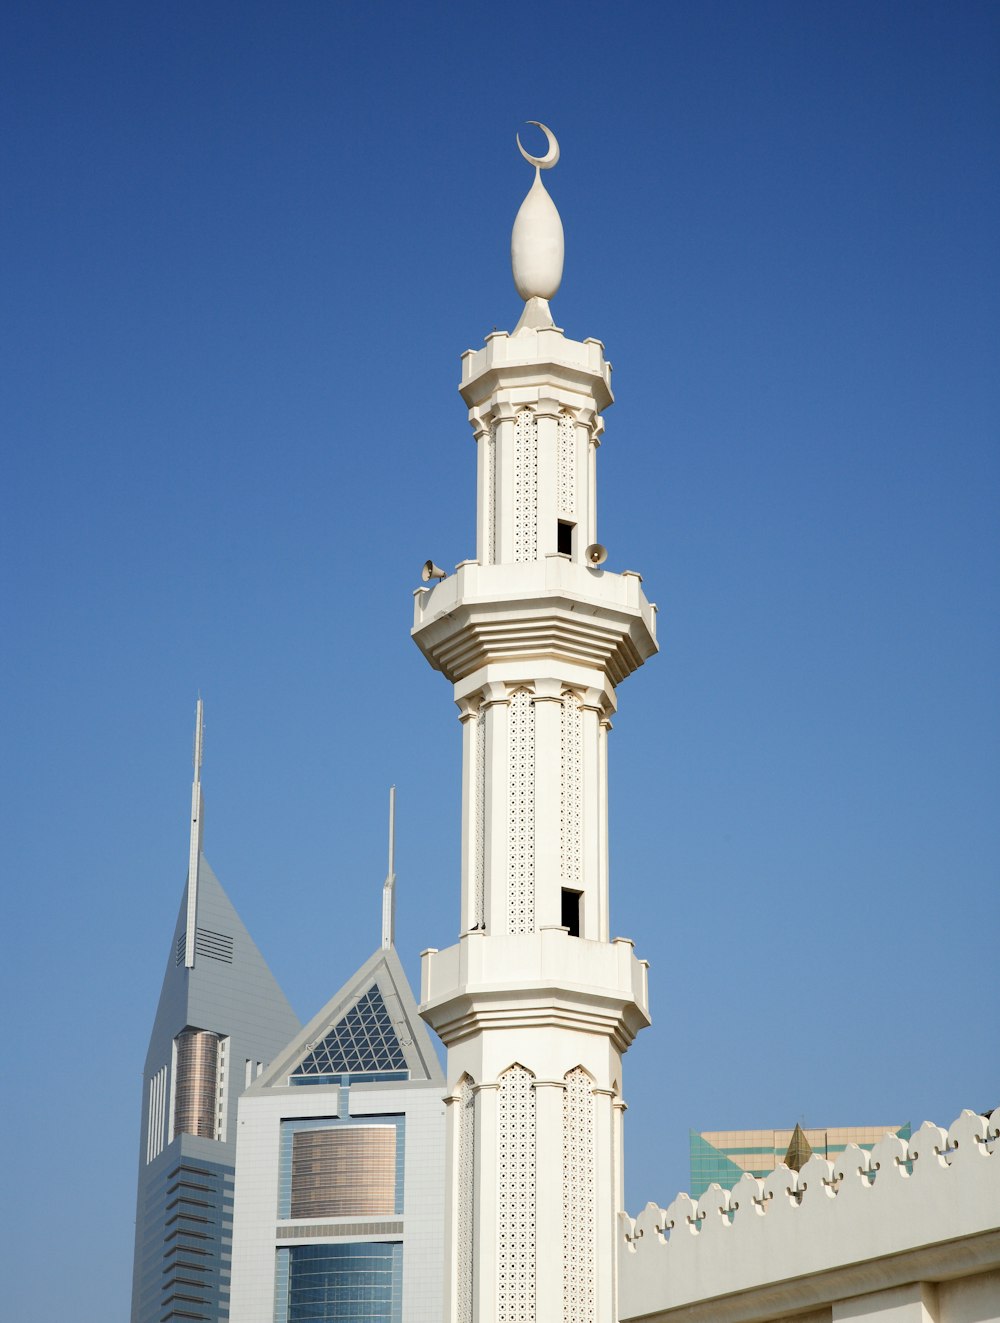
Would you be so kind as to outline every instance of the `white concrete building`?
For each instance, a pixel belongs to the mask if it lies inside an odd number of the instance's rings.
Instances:
[[[421,1021],[398,957],[391,943],[376,952],[241,1097],[239,1110],[234,1220],[231,1318],[237,1323],[303,1323],[307,1320],[370,1320],[382,1323],[440,1323],[442,1307],[444,1081],[429,1034]]]
[[[655,608],[644,597],[639,574],[608,571],[597,538],[597,456],[605,410],[612,402],[609,367],[599,340],[571,341],[554,325],[547,302],[561,283],[563,228],[539,174],[559,158],[550,134],[547,157],[531,158],[536,177],[514,224],[511,259],[525,311],[514,333],[496,332],[463,357],[461,393],[468,407],[478,455],[477,550],[450,577],[428,564],[425,576],[441,580],[416,594],[413,636],[427,659],[451,681],[463,731],[461,936],[456,946],[424,953],[421,1013],[448,1046],[446,1318],[451,1323],[611,1323],[615,1318],[615,1218],[622,1205],[622,1056],[648,1018],[645,963],[609,931],[606,746],[619,683],[655,652]]]

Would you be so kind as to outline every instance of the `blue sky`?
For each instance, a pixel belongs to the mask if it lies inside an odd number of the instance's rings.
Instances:
[[[142,1061],[184,878],[194,698],[205,696],[206,853],[300,1015],[308,1018],[377,945],[388,783],[398,784],[399,947],[414,981],[419,949],[451,942],[458,925],[459,729],[447,687],[408,640],[412,590],[427,556],[449,567],[474,551],[474,449],[457,390],[460,352],[520,315],[508,261],[509,227],[531,179],[512,138],[528,117],[553,126],[564,156],[547,181],[567,229],[566,275],[553,309],[570,336],[602,338],[617,371],[600,466],[599,531],[613,569],[638,568],[660,610],[661,654],[623,687],[611,752],[613,926],[650,959],[654,1021],[626,1058],[627,1203],[666,1202],[687,1182],[687,1129],[923,1121],[995,1105],[998,661],[997,455],[1000,11],[992,4],[243,4],[57,5],[8,6],[2,34],[2,521],[4,634],[0,800],[5,853],[4,1051],[11,1231],[2,1240],[19,1323],[47,1322],[71,1300],[79,1323],[127,1315]]]

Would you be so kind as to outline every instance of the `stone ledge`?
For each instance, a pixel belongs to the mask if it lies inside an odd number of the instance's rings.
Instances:
[[[454,575],[415,595],[412,636],[429,662],[454,684],[492,661],[554,656],[604,672],[613,684],[619,683],[657,651],[655,608],[647,601],[636,574],[616,574],[553,557],[527,564],[483,566],[465,562]]]
[[[631,942],[621,938],[607,944],[569,936],[559,928],[526,934],[489,937],[470,932],[448,950],[423,953],[420,1013],[448,1045],[485,1028],[522,1027],[567,1027],[608,1035],[623,1052],[639,1030],[649,1024],[646,963],[635,958]]]

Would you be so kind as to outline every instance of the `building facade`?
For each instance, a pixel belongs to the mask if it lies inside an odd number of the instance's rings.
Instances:
[[[229,1318],[237,1104],[240,1094],[296,1031],[300,1024],[202,852],[201,702],[197,712],[189,874],[172,940],[144,1069],[131,1323],[170,1323],[174,1320],[221,1322]]]
[[[426,657],[452,683],[462,729],[462,861],[459,942],[423,957],[421,1013],[448,1047],[446,1306],[448,1323],[610,1323],[615,1317],[616,1212],[622,1207],[622,1055],[648,1022],[646,968],[628,940],[610,938],[607,826],[607,745],[618,685],[655,652],[655,608],[645,599],[638,574],[604,570],[605,550],[597,544],[597,454],[603,430],[602,411],[612,403],[609,368],[598,340],[570,340],[553,322],[548,303],[562,279],[562,226],[539,174],[558,160],[558,147],[549,131],[546,157],[532,158],[536,177],[516,219],[512,239],[513,276],[526,308],[514,333],[496,332],[463,357],[461,391],[475,435],[478,467],[477,550],[451,577],[429,564],[424,576],[441,580],[416,594],[413,636]]]
[[[444,1077],[394,947],[379,949],[244,1093],[239,1104],[232,1320],[240,1323],[441,1323],[444,1208]]]

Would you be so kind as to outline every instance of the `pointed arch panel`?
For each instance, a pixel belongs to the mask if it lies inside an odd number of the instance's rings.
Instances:
[[[562,1249],[564,1282],[564,1323],[591,1323],[595,1312],[596,1199],[594,1081],[582,1066],[577,1066],[564,1076],[562,1153],[564,1201]]]
[[[514,1064],[500,1076],[498,1094],[497,1129],[497,1260],[498,1272],[497,1291],[498,1323],[535,1323],[536,1163],[536,1105],[533,1074],[520,1064]]]

